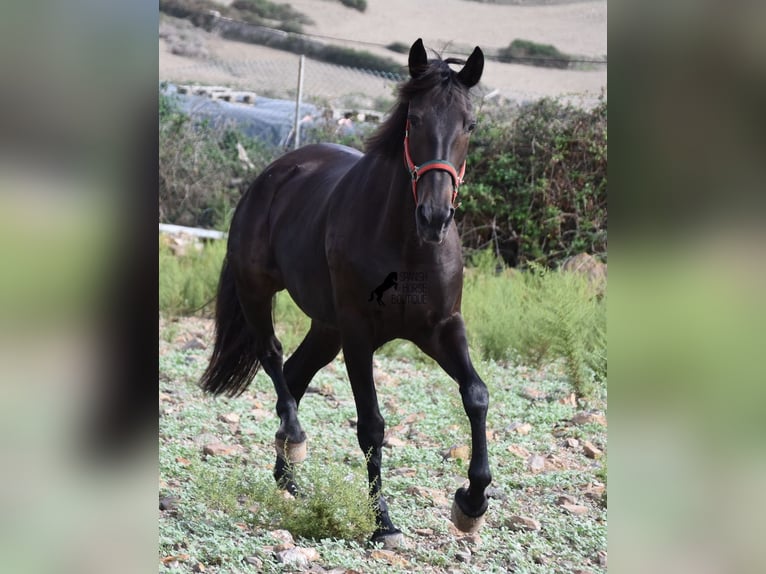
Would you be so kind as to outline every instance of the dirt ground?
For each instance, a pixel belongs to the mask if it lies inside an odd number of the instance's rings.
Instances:
[[[607,54],[607,1],[602,0],[546,5],[509,5],[472,2],[465,0],[368,0],[367,10],[362,13],[331,0],[291,0],[291,5],[311,18],[315,24],[304,26],[305,33],[374,44],[347,43],[349,47],[366,50],[406,64],[406,55],[394,53],[381,46],[394,42],[410,44],[420,36],[428,48],[435,49],[445,56],[466,53],[476,44],[491,50],[507,46],[513,39],[520,38],[553,45],[562,51],[588,59],[604,59]],[[243,88],[268,90],[270,80],[279,75],[243,68],[241,64],[259,62],[288,68],[284,82],[293,85],[295,55],[260,46],[226,40],[200,30],[186,30],[185,34],[196,49],[179,49],[165,37],[160,39],[159,66],[161,80],[193,81],[205,84],[225,84]],[[520,100],[548,96],[572,96],[594,98],[607,89],[607,66],[596,66],[588,70],[559,70],[487,61],[482,82],[487,92],[497,90],[506,98]],[[323,72],[329,85],[337,84],[337,79]],[[166,27],[171,20],[163,18]],[[344,42],[333,40],[336,45]]]

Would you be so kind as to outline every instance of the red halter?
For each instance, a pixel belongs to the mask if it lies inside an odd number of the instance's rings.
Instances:
[[[418,204],[417,187],[417,182],[423,174],[429,171],[436,170],[445,171],[450,174],[453,181],[453,192],[451,202],[455,208],[455,200],[457,196],[459,187],[463,183],[466,167],[466,162],[464,161],[460,169],[459,173],[453,164],[447,160],[432,160],[425,162],[419,166],[414,163],[411,156],[409,146],[409,137],[410,123],[407,119],[404,141],[404,159],[406,167],[411,176],[412,186],[412,192],[416,205]]]

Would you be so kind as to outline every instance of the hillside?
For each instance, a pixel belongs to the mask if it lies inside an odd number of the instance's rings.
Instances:
[[[315,24],[303,26],[306,33],[348,40],[346,44],[336,39],[333,43],[367,51],[390,58],[405,65],[407,57],[382,47],[396,41],[408,45],[421,36],[428,47],[447,55],[464,53],[477,44],[489,50],[505,47],[514,39],[519,38],[552,45],[567,53],[590,59],[603,59],[607,53],[607,4],[605,0],[544,5],[517,5],[481,3],[464,0],[368,0],[368,8],[362,13],[331,0],[292,0],[289,4],[309,17]],[[226,85],[263,91],[286,90],[295,85],[296,55],[265,47],[227,40],[163,15],[161,25],[165,33],[160,39],[159,63],[160,79]],[[607,85],[607,66],[595,66],[586,70],[560,70],[488,61],[483,80],[486,91],[497,89],[501,95],[514,100],[532,99],[543,96],[573,95],[587,99],[595,98]],[[336,90],[347,87],[348,92],[369,92],[366,86],[355,85],[357,79],[350,76],[339,79],[326,69],[317,68],[315,86],[306,85],[307,93],[318,92],[320,96],[337,97]],[[383,82],[376,97],[390,92],[391,87]]]

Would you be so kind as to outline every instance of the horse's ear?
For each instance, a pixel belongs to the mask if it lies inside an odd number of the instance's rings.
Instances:
[[[469,88],[475,86],[481,78],[484,65],[484,56],[482,51],[477,45],[463,68],[458,74],[458,78],[462,84]]]
[[[410,75],[413,79],[417,77],[427,68],[427,54],[421,38],[418,38],[413,44],[410,49],[408,63]]]

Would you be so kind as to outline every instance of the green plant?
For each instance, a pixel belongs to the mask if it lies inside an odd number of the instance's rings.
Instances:
[[[361,12],[365,11],[367,7],[367,0],[340,0],[341,4],[348,7],[353,8]]]
[[[607,195],[607,108],[604,100],[591,110],[579,109],[552,99],[543,99],[523,106],[513,115],[493,107],[484,107],[479,114],[479,125],[469,148],[467,182],[461,189],[461,206],[456,215],[464,247],[467,252],[492,246],[508,265],[521,268],[530,261],[552,266],[568,257],[585,251],[606,259]]]
[[[216,293],[222,264],[226,249],[226,241],[217,241],[209,243],[200,250],[190,249],[185,255],[174,255],[165,238],[161,237],[159,244],[159,310],[167,317],[174,317],[191,314],[205,308],[212,303]]]
[[[545,67],[567,68],[569,65],[570,56],[560,51],[552,45],[547,44],[543,44],[521,39],[515,39],[505,48],[499,49],[497,57],[502,62],[528,64]]]
[[[159,221],[191,226],[224,229],[242,190],[240,186],[250,174],[257,173],[275,158],[279,152],[256,139],[248,137],[233,127],[225,125],[215,126],[206,121],[199,122],[182,112],[173,96],[159,93]],[[243,148],[255,167],[251,167],[239,160],[239,145]]]
[[[375,501],[368,496],[366,478],[360,471],[337,465],[315,464],[309,460],[294,471],[301,493],[297,499],[287,496],[277,488],[271,476],[267,476],[251,485],[247,494],[252,514],[251,521],[260,526],[276,525],[289,531],[295,536],[313,539],[333,538],[362,541],[368,538],[375,528]]]
[[[539,366],[563,358],[564,367],[573,388],[579,397],[592,396],[594,378],[602,380],[606,377],[606,301],[595,297],[586,278],[574,273],[548,270],[536,264],[524,272],[505,269],[493,253],[488,251],[473,258],[476,267],[468,270],[463,297],[463,308],[471,344],[478,349],[485,358],[496,360],[508,360],[515,357],[525,363]]]

